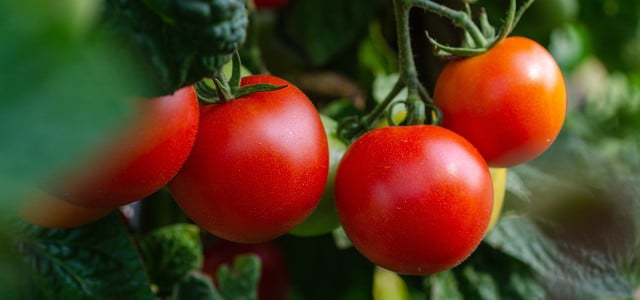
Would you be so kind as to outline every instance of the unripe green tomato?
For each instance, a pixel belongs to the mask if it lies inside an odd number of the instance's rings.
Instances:
[[[507,168],[489,168],[492,181],[493,189],[493,208],[492,213],[488,227],[487,232],[493,228],[497,222],[501,214],[502,209],[506,190]]]
[[[334,188],[334,184],[337,167],[343,155],[346,150],[347,146],[337,135],[336,131],[337,127],[337,122],[330,118],[321,114],[321,119],[327,135],[329,148],[329,174],[323,195],[318,205],[310,216],[306,220],[290,231],[290,233],[299,236],[315,236],[328,233],[337,228],[340,224],[335,207]]]

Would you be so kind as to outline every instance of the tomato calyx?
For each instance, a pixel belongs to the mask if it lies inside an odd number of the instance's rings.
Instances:
[[[288,86],[286,85],[262,84],[257,84],[244,86],[240,87],[241,75],[241,62],[238,54],[233,55],[232,64],[232,71],[230,79],[226,78],[222,71],[219,71],[210,78],[206,78],[198,82],[194,85],[200,102],[203,104],[212,104],[228,102],[257,92],[269,92],[279,90]]]

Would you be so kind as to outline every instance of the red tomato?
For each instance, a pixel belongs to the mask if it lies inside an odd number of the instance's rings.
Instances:
[[[287,0],[254,0],[254,2],[257,8],[267,9],[276,8],[280,7],[284,5],[289,1]]]
[[[18,210],[19,216],[30,223],[43,227],[50,228],[69,228],[78,227],[96,221],[105,216],[114,209],[110,208],[94,208],[81,206],[58,198],[42,191],[38,189],[34,189],[29,197],[20,203]]]
[[[253,254],[257,255],[260,259],[261,263],[260,277],[258,283],[258,300],[283,300],[287,299],[289,288],[289,272],[287,263],[280,249],[276,244],[271,242],[256,244],[240,244],[222,240],[218,240],[204,251],[203,272],[212,277],[215,283],[217,269],[224,264],[230,265],[235,257],[240,255]]]
[[[95,153],[86,162],[79,164],[78,168],[68,173],[55,183],[53,189],[56,194],[69,201],[83,206],[92,207],[113,208],[139,200],[155,192],[167,183],[178,171],[186,159],[194,143],[198,127],[199,109],[198,100],[193,87],[185,87],[172,95],[149,99],[137,99],[139,107],[131,124],[127,124],[119,134],[103,146],[101,153]]]
[[[192,153],[182,169],[169,186],[176,201],[192,220],[214,235],[234,242],[255,243],[275,238],[287,232],[306,218],[317,205],[322,194],[328,176],[328,145],[322,122],[313,104],[299,89],[284,80],[268,75],[254,75],[243,78],[242,85],[266,83],[288,86],[276,91],[255,93],[226,103],[203,106],[201,110],[200,127]]]
[[[435,86],[434,101],[443,113],[443,126],[452,130],[469,140],[480,152],[491,167],[509,167],[529,161],[544,152],[556,138],[563,124],[566,111],[566,89],[562,74],[556,62],[546,49],[530,39],[519,37],[509,37],[482,55],[450,62],[443,69]]]
[[[386,127],[372,130],[355,141],[346,152],[338,168],[335,185],[337,211],[345,231],[357,250],[374,263],[389,270],[403,274],[426,275],[452,268],[468,257],[479,244],[487,228],[492,211],[492,182],[487,165],[475,148],[466,140],[453,132],[438,126],[422,125],[416,126]]]

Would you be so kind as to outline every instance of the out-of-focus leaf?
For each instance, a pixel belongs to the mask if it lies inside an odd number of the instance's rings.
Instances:
[[[253,254],[249,255],[242,255],[235,258],[231,266],[223,265],[218,269],[217,273],[218,291],[225,299],[244,300],[253,300],[257,299],[257,285],[260,273],[261,264],[258,256]]]
[[[625,222],[620,223],[619,228],[608,233],[608,228],[584,228],[575,224],[586,220],[571,220],[571,218],[582,218],[569,212],[565,214],[558,212],[558,215],[570,224],[548,222],[543,224],[535,222],[527,217],[505,217],[489,234],[485,240],[494,247],[522,261],[542,275],[549,282],[563,282],[564,296],[571,297],[590,295],[605,295],[623,297],[630,297],[631,290],[629,283],[621,276],[624,272],[624,264],[629,262],[632,245],[626,245],[628,238],[622,238],[620,234],[627,234],[626,229],[633,231]],[[606,221],[605,225],[613,225]],[[588,229],[599,229],[593,231]],[[596,224],[601,222],[592,222]]]
[[[32,286],[24,292],[37,298],[54,299],[154,299],[142,262],[122,220],[116,212],[109,216],[87,226],[71,229],[46,229],[20,221],[16,221],[17,228],[12,237],[15,245],[29,267],[27,272]]]
[[[446,299],[453,300],[460,300],[465,299],[459,290],[457,282],[455,276],[451,270],[447,270],[430,276],[426,278],[426,284],[430,289],[430,299],[435,300],[442,300]]]
[[[394,272],[384,269],[380,267],[376,267],[373,276],[373,300],[406,300],[410,299],[409,291],[407,286],[403,279],[399,275]]]
[[[0,206],[5,206],[23,197],[36,182],[45,181],[62,167],[72,163],[88,149],[98,147],[105,137],[130,118],[132,103],[127,98],[138,93],[144,86],[130,67],[135,64],[115,51],[107,41],[98,36],[89,38],[78,34],[68,22],[73,9],[64,10],[61,3],[28,0],[17,2],[0,2],[0,32],[3,42],[0,53],[0,78],[3,87],[0,91],[0,179]]]
[[[203,256],[199,227],[191,224],[176,224],[159,228],[145,236],[140,242],[140,250],[146,264],[151,281],[158,285],[163,290],[169,290],[188,273],[193,270],[198,270],[202,268]]]
[[[283,27],[287,37],[303,50],[311,64],[317,66],[327,63],[337,54],[351,45],[355,45],[358,39],[362,37],[371,19],[380,7],[382,0],[352,0],[348,1],[336,0],[319,1],[315,0],[298,0],[293,2],[285,17]]]

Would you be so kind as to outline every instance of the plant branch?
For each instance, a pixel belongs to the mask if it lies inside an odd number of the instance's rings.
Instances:
[[[452,20],[456,26],[462,28],[468,32],[477,46],[483,48],[489,43],[478,26],[473,21],[470,15],[463,11],[458,11],[429,0],[402,0],[407,5],[422,8],[437,14],[448,18]]]

